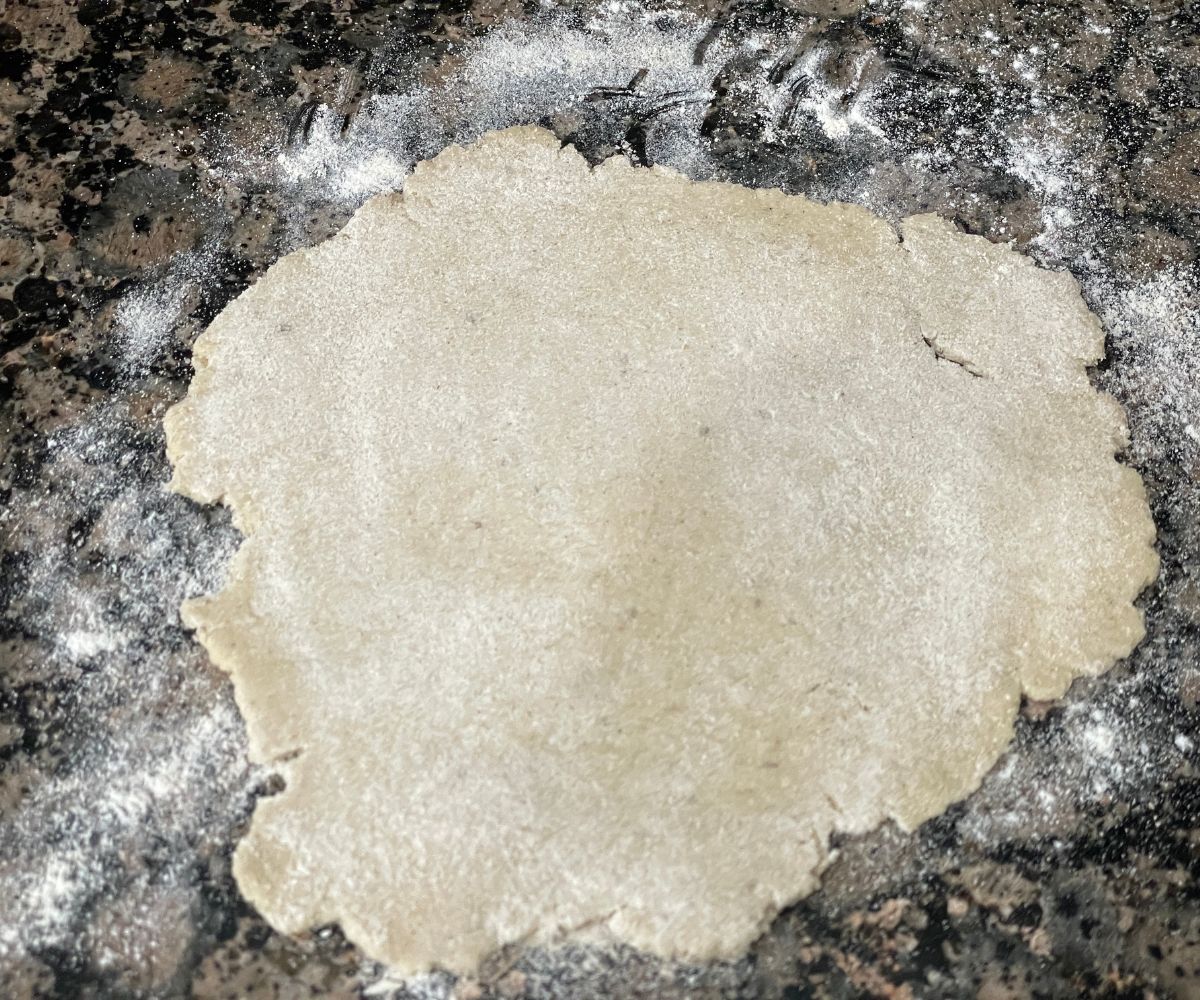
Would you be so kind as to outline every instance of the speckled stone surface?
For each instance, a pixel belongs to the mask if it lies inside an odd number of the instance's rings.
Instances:
[[[1149,634],[1141,649],[1102,680],[1076,686],[1062,704],[1026,704],[1013,750],[981,793],[910,835],[889,829],[843,845],[819,892],[781,915],[745,958],[707,968],[681,967],[625,951],[498,955],[474,980],[396,984],[328,927],[298,941],[275,935],[237,895],[229,856],[257,795],[270,793],[275,779],[248,767],[227,683],[180,626],[174,610],[183,594],[210,587],[237,541],[225,514],[167,495],[160,415],[187,390],[190,342],[223,305],[283,252],[324,239],[346,220],[355,199],[306,198],[239,167],[230,150],[298,149],[313,141],[316,106],[329,104],[351,127],[367,94],[437,83],[473,39],[549,16],[584,24],[598,6],[572,2],[552,8],[510,0],[408,2],[257,0],[15,0],[0,8],[0,729],[0,997],[254,997],[355,996],[564,997],[980,997],[1200,997],[1200,496],[1200,459],[1187,438],[1189,351],[1200,343],[1166,325],[1149,343],[1136,328],[1160,319],[1154,308],[1126,311],[1096,380],[1129,407],[1134,437],[1129,456],[1145,477],[1159,529],[1164,573],[1144,598]],[[1173,0],[807,0],[785,3],[689,3],[708,28],[695,39],[695,63],[709,67],[697,128],[709,174],[825,197],[856,197],[893,216],[928,209],[1078,274],[1091,299],[1159,288],[1177,314],[1194,293],[1200,218],[1200,11]],[[659,106],[636,101],[637,81],[600,79],[589,93],[538,118],[592,157],[660,158]],[[1065,209],[1053,175],[1029,152],[1051,148],[1090,178]],[[844,114],[869,89],[873,127],[844,139],[819,117]],[[784,94],[769,117],[754,93]],[[727,41],[760,38],[754,57]],[[1115,760],[1098,782],[1091,758]],[[144,318],[172,315],[166,335]],[[587,116],[603,105],[603,129]]]

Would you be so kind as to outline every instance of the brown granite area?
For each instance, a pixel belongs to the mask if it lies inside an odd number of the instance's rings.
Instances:
[[[506,104],[504,125],[527,112],[595,159],[614,154],[812,195],[858,199],[891,216],[929,209],[1074,272],[1110,327],[1110,355],[1095,377],[1128,408],[1133,436],[1128,456],[1145,478],[1160,532],[1163,576],[1144,598],[1149,636],[1130,660],[1056,704],[1026,704],[1011,752],[981,792],[911,835],[888,829],[844,845],[820,892],[784,913],[745,958],[701,969],[577,947],[497,956],[475,981],[396,984],[328,927],[298,941],[278,936],[237,896],[229,855],[257,797],[278,780],[250,768],[228,684],[177,622],[178,600],[214,585],[237,540],[222,509],[202,509],[166,492],[161,413],[187,390],[190,342],[223,305],[283,253],[336,232],[368,188],[334,184],[303,157],[324,142],[362,154],[418,146],[423,156],[465,133],[444,114],[416,137],[369,99],[446,85],[488,33],[560,23],[585,34],[610,4],[407,0],[16,0],[0,7],[0,765],[0,997],[30,997],[428,997],[1133,998],[1200,997],[1200,775],[1200,403],[1200,334],[1184,318],[1200,297],[1200,11],[1179,0],[815,0],[797,3],[688,0],[685,9],[704,19],[676,69],[702,66],[703,88],[654,92],[654,77],[597,78],[554,106]]]

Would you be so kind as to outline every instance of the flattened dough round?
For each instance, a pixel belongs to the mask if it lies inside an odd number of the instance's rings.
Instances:
[[[1006,745],[1021,692],[1044,699],[1129,652],[1143,632],[1133,599],[1155,574],[1154,531],[1138,475],[1113,459],[1126,433],[1120,407],[1091,388],[1084,367],[1102,356],[1102,334],[1071,280],[929,216],[907,219],[898,233],[862,208],[707,182],[614,160],[594,169],[544,131],[522,127],[420,164],[402,194],[372,199],[333,240],[285,258],[223,312],[197,343],[193,391],[166,420],[176,488],[202,501],[225,500],[247,535],[222,590],[183,609],[216,662],[231,671],[256,758],[286,775],[287,791],[261,802],[235,860],[239,885],[273,925],[290,932],[334,920],[370,954],[403,970],[470,969],[496,946],[590,929],[660,953],[702,958],[741,950],[779,908],[815,887],[832,831],[865,832],[890,816],[908,828],[970,792]]]

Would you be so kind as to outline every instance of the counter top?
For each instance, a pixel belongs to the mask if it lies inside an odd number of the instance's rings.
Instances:
[[[0,13],[0,836],[0,991],[4,997],[946,997],[1200,997],[1200,896],[1195,881],[1200,833],[1200,334],[1195,256],[1200,220],[1200,33],[1196,10],[1167,0],[877,0],[665,4],[241,0],[17,0]],[[1143,474],[1159,529],[1163,574],[1143,599],[1149,634],[1136,652],[1102,679],[1078,683],[1062,702],[1024,704],[1012,748],[977,794],[911,834],[888,828],[843,842],[819,892],[783,913],[745,958],[702,968],[579,946],[497,956],[475,980],[397,983],[328,927],[296,941],[274,933],[237,894],[230,855],[254,803],[280,780],[250,765],[229,684],[177,621],[179,599],[215,586],[238,538],[225,513],[166,493],[161,414],[187,390],[191,341],[220,308],[282,254],[333,234],[367,195],[399,186],[409,165],[455,140],[518,121],[539,121],[595,160],[614,154],[747,184],[861,202],[890,217],[928,210],[1075,273],[1109,333],[1109,355],[1094,378],[1128,408],[1132,435],[1125,457]]]

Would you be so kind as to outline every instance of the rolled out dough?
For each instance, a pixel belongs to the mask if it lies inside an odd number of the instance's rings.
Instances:
[[[865,832],[889,817],[910,828],[973,789],[1008,741],[1021,692],[1048,699],[1130,651],[1143,632],[1133,599],[1155,574],[1154,531],[1138,475],[1113,459],[1126,434],[1120,407],[1091,388],[1084,367],[1102,356],[1102,335],[1072,280],[931,217],[911,217],[896,231],[861,208],[706,182],[613,160],[594,169],[544,131],[520,127],[419,165],[402,195],[374,198],[328,243],[284,258],[220,315],[198,342],[192,393],[166,418],[175,488],[203,502],[225,500],[246,536],[222,591],[183,608],[214,660],[232,673],[255,759],[283,772],[287,791],[261,801],[235,859],[239,885],[272,924],[288,932],[335,920],[358,945],[401,970],[469,970],[500,944],[602,934],[657,952],[700,959],[742,950],[782,906],[815,888],[832,831]]]

